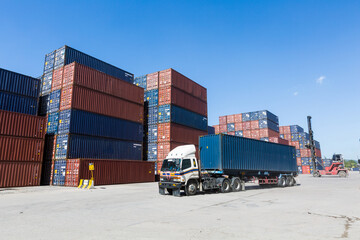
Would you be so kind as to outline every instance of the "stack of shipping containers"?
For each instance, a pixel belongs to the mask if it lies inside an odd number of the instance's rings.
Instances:
[[[144,156],[149,161],[156,161],[156,172],[160,171],[163,160],[171,150],[178,146],[186,144],[193,144],[198,146],[199,136],[206,135],[208,130],[207,119],[207,91],[206,89],[183,75],[172,69],[168,69],[136,78],[134,83],[139,86],[145,88],[145,135]]]
[[[77,186],[80,179],[89,177],[88,163],[94,163],[95,169],[95,184],[109,184],[135,182],[153,181],[152,163],[142,162],[143,110],[143,89],[133,85],[133,75],[127,72],[66,46],[46,55],[45,61],[44,76],[42,84],[42,101],[41,114],[46,114],[48,120],[47,125],[47,131],[44,170],[44,183],[50,183],[54,185]]]
[[[309,143],[309,134],[305,132],[303,128],[297,125],[293,125],[289,126],[280,126],[280,137],[289,141],[289,144],[296,148],[297,165],[298,165],[299,172],[304,174],[308,174],[312,173],[313,167],[311,160],[311,150],[306,147]],[[315,140],[315,153],[317,162],[317,169],[323,169],[323,164],[321,159],[321,155],[320,144],[319,142]]]
[[[2,69],[0,69],[0,187],[36,186],[40,184],[41,168],[43,155],[45,131],[45,118],[36,116],[38,107],[40,87],[40,80],[20,74]]]

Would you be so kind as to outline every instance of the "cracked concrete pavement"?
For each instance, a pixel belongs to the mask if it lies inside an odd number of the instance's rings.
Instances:
[[[360,239],[360,173],[354,172],[347,179],[330,176],[319,178],[314,178],[308,175],[302,175],[298,177],[299,186],[286,188],[260,188],[255,184],[247,184],[245,192],[222,194],[218,193],[202,194],[191,197],[162,196],[158,194],[157,183],[129,184],[125,185],[99,186],[93,190],[80,190],[75,188],[55,187],[41,187],[0,189],[0,239],[165,239],[233,239],[237,238],[254,239],[273,239],[277,238],[298,239]]]

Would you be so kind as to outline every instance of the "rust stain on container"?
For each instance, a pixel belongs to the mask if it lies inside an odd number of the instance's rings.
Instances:
[[[11,187],[32,186],[36,186],[40,185],[41,167],[42,163],[20,162],[4,162],[0,161],[0,188],[7,187]]]

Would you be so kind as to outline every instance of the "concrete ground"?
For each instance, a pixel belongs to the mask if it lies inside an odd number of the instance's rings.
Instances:
[[[0,239],[248,239],[360,239],[360,173],[354,172],[347,178],[330,177],[314,178],[308,175],[302,175],[298,178],[299,186],[284,188],[260,188],[254,184],[247,184],[245,192],[222,194],[218,193],[197,195],[192,197],[183,197],[163,196],[158,194],[157,183],[151,183],[105,186],[100,186],[93,190],[80,190],[75,188],[57,187],[36,187],[5,189],[0,189]]]

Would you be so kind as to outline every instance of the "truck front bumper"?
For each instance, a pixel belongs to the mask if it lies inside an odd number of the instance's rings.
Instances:
[[[180,189],[182,185],[181,183],[175,182],[159,182],[159,188],[161,188],[166,189],[164,188],[171,189]]]

